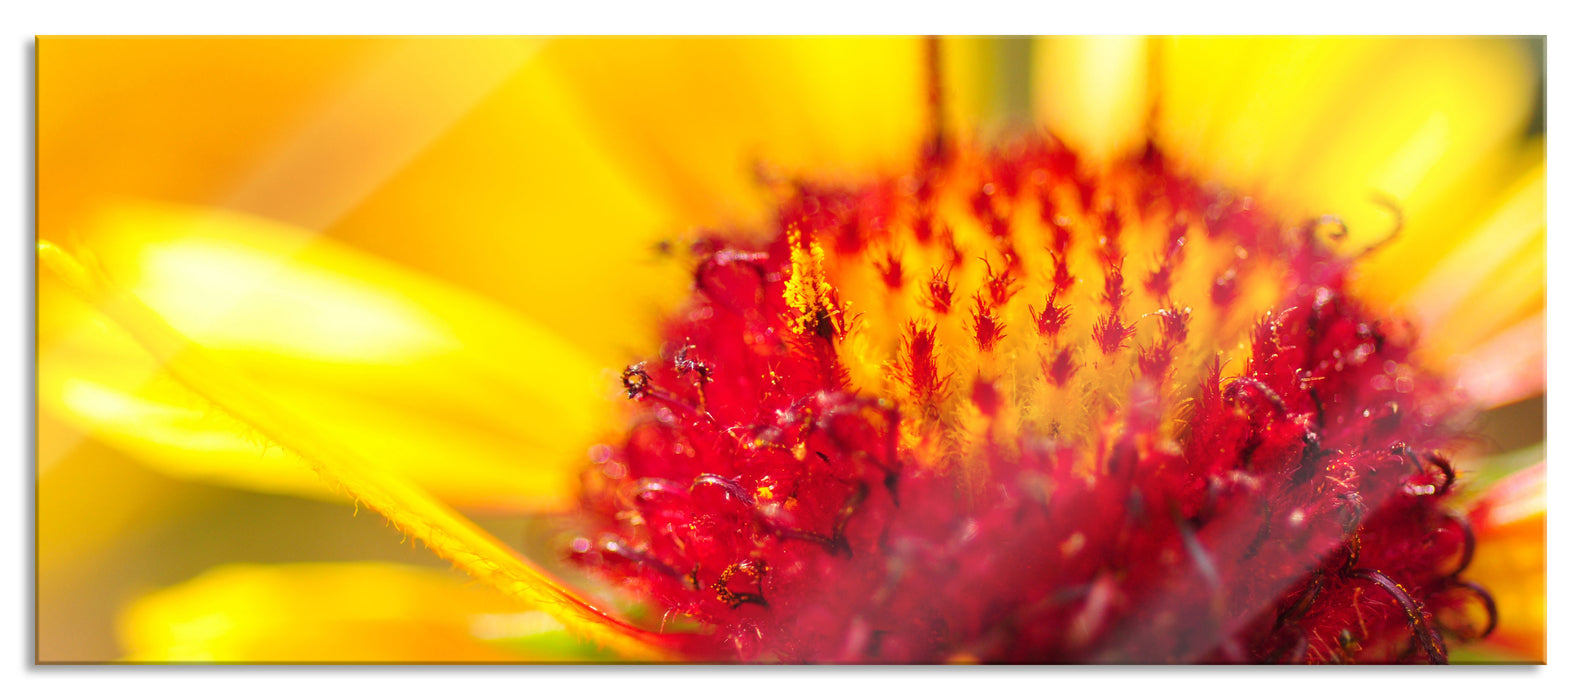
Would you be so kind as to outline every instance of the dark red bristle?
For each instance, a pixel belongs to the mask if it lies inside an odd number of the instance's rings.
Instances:
[[[1058,387],[1064,387],[1075,374],[1078,368],[1071,349],[1067,347],[1058,349],[1045,367],[1046,376]]]
[[[1020,285],[1014,275],[1014,266],[1007,260],[1007,265],[997,273],[987,258],[981,258],[986,270],[982,293],[992,307],[997,308],[1005,306],[1020,289]]]
[[[1165,339],[1174,344],[1179,344],[1185,341],[1188,331],[1191,312],[1190,308],[1183,308],[1172,307],[1163,309],[1153,314],[1159,319],[1161,334]]]
[[[1092,337],[1104,354],[1112,354],[1125,347],[1128,340],[1135,334],[1136,328],[1135,324],[1128,325],[1122,322],[1118,313],[1110,312],[1094,325]]]
[[[999,186],[993,182],[987,182],[977,189],[971,200],[973,213],[987,228],[991,237],[997,240],[1009,237],[1009,216],[1005,210],[1007,197],[999,191]]]
[[[944,270],[932,270],[932,276],[924,285],[923,305],[933,311],[941,315],[949,313],[953,302],[954,291],[949,278],[950,273],[948,269]]]
[[[1175,349],[1175,344],[1162,341],[1145,348],[1139,352],[1138,357],[1139,368],[1144,375],[1156,379],[1162,379],[1168,371],[1173,360]]]
[[[900,289],[904,282],[902,263],[898,252],[892,250],[885,253],[884,256],[874,261],[874,266],[885,286],[893,292]]]
[[[1068,222],[1063,218],[1057,218],[1051,224],[1051,251],[1063,259],[1070,248],[1072,237],[1072,232]]]
[[[1070,271],[1064,254],[1059,252],[1052,252],[1053,272],[1051,283],[1053,294],[1057,296],[1064,295],[1074,284],[1076,280]]]
[[[980,295],[974,297],[974,311],[969,321],[969,330],[972,334],[980,352],[991,352],[997,343],[1004,338],[1005,325],[999,322],[995,314],[994,306]]]
[[[903,364],[903,378],[912,391],[914,399],[923,404],[932,405],[938,398],[944,386],[936,360],[935,337],[935,328],[916,322],[911,322],[906,330],[904,343],[906,348]]]
[[[978,377],[974,379],[971,394],[971,398],[975,406],[986,415],[993,416],[998,413],[1003,404],[1003,398],[993,382],[982,377]]]
[[[1167,303],[1173,280],[1175,268],[1183,253],[1186,243],[1186,224],[1179,222],[1172,224],[1166,248],[1145,283],[1145,288],[1159,303]]]
[[[1046,299],[1044,309],[1040,311],[1029,305],[1029,310],[1032,314],[1040,335],[1047,339],[1054,339],[1070,317],[1071,309],[1070,305],[1062,306],[1056,303],[1057,295],[1053,291]]]
[[[1121,238],[1123,227],[1121,216],[1114,208],[1110,208],[1101,214],[1101,229],[1102,233],[1099,238],[1097,252],[1101,264],[1107,267],[1118,267],[1124,259],[1124,252],[1122,247]]]
[[[941,245],[947,254],[946,270],[953,271],[959,268],[966,260],[966,256],[952,228],[944,225]]]
[[[1112,312],[1119,313],[1122,309],[1129,294],[1125,287],[1125,279],[1121,268],[1117,263],[1105,271],[1103,296],[1102,301]]]

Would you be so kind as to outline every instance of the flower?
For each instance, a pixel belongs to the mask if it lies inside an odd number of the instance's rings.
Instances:
[[[1386,42],[1164,42],[1151,62],[1145,41],[1051,42],[1035,61],[1042,82],[1063,89],[1040,94],[1039,111],[1056,125],[1073,150],[1034,140],[1019,154],[967,146],[957,155],[933,148],[913,169],[910,186],[896,175],[874,178],[839,170],[851,162],[867,161],[866,172],[905,173],[912,158],[906,145],[925,142],[918,115],[912,131],[881,142],[867,158],[841,160],[867,145],[849,137],[810,172],[841,183],[826,195],[804,186],[780,208],[776,244],[726,244],[744,238],[707,236],[696,285],[712,314],[749,297],[771,312],[784,343],[800,338],[824,367],[854,374],[847,394],[832,372],[787,369],[785,380],[805,387],[773,397],[796,419],[777,427],[798,430],[801,409],[812,427],[841,448],[829,463],[850,462],[862,454],[906,453],[925,470],[878,465],[834,496],[830,478],[760,482],[747,489],[734,475],[692,472],[680,487],[715,496],[715,505],[690,513],[723,520],[747,518],[747,528],[774,535],[786,549],[823,549],[781,562],[785,567],[827,566],[849,552],[854,556],[863,519],[887,491],[905,534],[915,534],[926,547],[973,536],[975,528],[1002,535],[1011,511],[992,509],[963,521],[961,506],[927,501],[931,492],[906,480],[939,479],[1004,483],[989,467],[1003,444],[1016,446],[1011,462],[1042,452],[1016,443],[1029,438],[1029,419],[1019,414],[1038,404],[1010,397],[1021,390],[998,379],[1000,343],[1024,343],[1034,337],[1066,338],[1051,353],[1022,352],[1023,362],[1048,362],[1049,391],[1064,391],[1063,374],[1084,373],[1077,383],[1111,390],[1107,405],[1064,420],[1090,458],[1095,448],[1155,469],[1185,453],[1190,463],[1230,456],[1209,435],[1235,436],[1254,455],[1266,448],[1272,469],[1311,468],[1316,459],[1328,470],[1339,458],[1321,456],[1335,447],[1315,438],[1313,406],[1296,407],[1291,362],[1281,354],[1292,341],[1289,328],[1319,324],[1370,342],[1335,348],[1338,354],[1373,348],[1353,364],[1369,376],[1389,376],[1389,387],[1346,387],[1358,393],[1395,391],[1405,427],[1378,427],[1382,442],[1344,443],[1342,457],[1362,477],[1339,477],[1340,487],[1282,514],[1314,517],[1314,531],[1354,532],[1346,517],[1374,516],[1364,528],[1365,538],[1415,526],[1435,544],[1419,554],[1425,581],[1358,564],[1355,545],[1325,560],[1329,577],[1288,589],[1296,579],[1273,570],[1312,565],[1311,554],[1291,555],[1285,563],[1252,568],[1270,580],[1251,612],[1272,611],[1275,632],[1285,636],[1289,614],[1312,618],[1317,626],[1340,605],[1333,582],[1342,578],[1360,582],[1344,592],[1358,610],[1351,620],[1390,621],[1400,638],[1376,631],[1375,640],[1363,629],[1310,629],[1300,639],[1323,639],[1333,647],[1321,652],[1296,639],[1254,639],[1243,657],[1216,643],[1181,656],[1147,647],[1151,638],[1188,639],[1156,634],[1199,622],[1178,616],[1127,639],[1145,648],[1120,647],[1113,656],[1042,658],[1226,660],[1290,653],[1292,659],[1390,659],[1397,653],[1435,659],[1442,655],[1427,618],[1449,617],[1469,605],[1429,600],[1423,590],[1451,596],[1458,571],[1442,572],[1434,567],[1471,547],[1455,528],[1442,526],[1439,501],[1455,472],[1437,469],[1428,448],[1448,444],[1454,433],[1444,407],[1454,405],[1435,378],[1482,372],[1465,382],[1478,398],[1499,402],[1543,387],[1532,362],[1488,363],[1511,350],[1541,353],[1529,339],[1542,333],[1542,292],[1523,278],[1524,270],[1542,265],[1542,162],[1509,199],[1496,194],[1510,161],[1502,135],[1520,119],[1520,85],[1501,67],[1513,62],[1501,46],[1424,42],[1396,58],[1407,67],[1388,74],[1371,102],[1330,72],[1337,66],[1372,66],[1371,60],[1395,55]],[[90,305],[49,314],[68,329],[91,328],[59,371],[41,369],[45,394],[75,420],[104,432],[125,449],[142,451],[152,461],[235,481],[301,490],[281,464],[304,461],[478,578],[552,612],[566,626],[634,655],[718,654],[708,635],[655,634],[590,603],[540,568],[517,557],[445,505],[495,508],[560,508],[578,498],[574,481],[552,466],[589,443],[600,425],[617,425],[590,387],[597,385],[599,363],[577,351],[601,347],[599,341],[625,340],[632,355],[649,356],[657,338],[628,333],[638,313],[630,295],[558,294],[538,326],[399,270],[303,235],[299,230],[228,214],[168,206],[126,206],[89,216],[70,207],[41,207],[41,227],[61,226],[53,216],[90,231],[83,244],[41,245],[41,261]],[[940,202],[954,202],[961,210],[941,213],[935,219],[945,227],[975,221],[993,237],[1000,222],[1011,227],[1019,188],[1040,170],[1074,195],[1077,245],[1099,251],[1093,271],[1068,273],[1088,280],[1085,299],[1066,299],[1056,290],[1066,261],[1057,237],[1048,297],[1041,286],[1030,315],[1014,314],[1012,286],[1045,285],[1037,270],[1003,248],[980,247],[956,261],[915,262],[930,249],[900,245],[904,238],[890,233],[897,246],[889,260],[908,289],[931,267],[938,275],[926,284],[939,317],[921,316],[906,332],[872,341],[867,355],[853,343],[866,330],[882,334],[900,321],[876,317],[888,300],[906,305],[914,298],[868,283],[869,300],[862,285],[847,282],[869,266],[853,263],[865,244],[843,251],[841,233],[816,207],[877,207],[888,231],[897,213],[884,196],[928,200],[916,191],[939,168]],[[603,560],[613,552],[640,571],[615,572],[618,578],[643,579],[648,593],[730,631],[725,637],[746,659],[760,658],[741,646],[761,628],[719,622],[720,610],[755,614],[766,602],[763,564],[713,561],[709,572],[677,570],[677,559],[656,553],[657,537],[634,549],[630,540],[599,540]],[[648,192],[668,192],[684,209],[709,210],[715,201],[714,217],[750,211],[751,191],[743,178],[729,177],[744,155],[726,139],[701,138],[667,153],[652,141],[605,122],[602,144],[618,143],[649,181]],[[658,418],[664,411],[697,411],[707,399],[705,386],[778,376],[726,372],[720,354],[763,347],[764,340],[712,338],[720,323],[692,315],[661,337],[676,342],[698,337],[690,352],[672,343],[663,369],[630,368],[625,377],[629,394],[646,402],[641,411]],[[1104,491],[1088,496],[1096,509],[1122,509],[1135,497],[1148,517],[1140,538],[1129,546],[1174,554],[1185,586],[1236,575],[1214,547],[1228,541],[1196,536],[1200,507],[1157,498],[1181,494],[1170,489]],[[591,187],[598,182],[597,207],[567,207],[560,229],[613,235],[593,217],[619,217],[621,207],[641,211],[640,196],[583,160],[599,152],[587,142],[573,143],[562,161],[534,163],[523,171],[534,184],[553,188]],[[1284,104],[1267,96],[1270,83],[1290,83],[1351,98],[1361,106],[1348,116],[1368,124],[1355,141],[1262,140],[1255,123],[1277,123],[1294,135],[1328,134],[1323,112]],[[591,255],[583,248],[584,270],[608,268],[590,282],[507,269],[499,273],[536,290],[588,290],[591,283],[640,289],[666,277],[632,257],[652,253],[631,244]],[[1112,634],[1110,609],[1123,609],[1138,591],[1127,587],[1172,568],[1107,567],[1099,578],[1083,575],[1082,605],[1054,604],[1076,613],[1061,629]],[[1167,225],[1157,260],[1106,248],[1131,239],[1092,233],[1113,221],[1122,228],[1140,226],[1146,207],[1128,199],[1152,196],[1151,186],[1167,191],[1177,170],[1186,173],[1181,190],[1163,196],[1187,214],[1182,235]],[[506,94],[548,102],[559,90],[575,93],[593,123],[644,105],[642,90],[577,90],[540,67],[512,75],[523,85]],[[1208,307],[1246,316],[1236,323],[1220,319],[1218,326],[1232,340],[1243,328],[1263,329],[1251,349],[1220,342],[1188,349],[1206,322],[1191,320],[1169,279],[1214,282],[1194,302],[1199,320]],[[1369,290],[1373,305],[1404,301],[1423,318],[1426,353],[1408,358],[1408,335],[1381,327],[1347,289]],[[1435,216],[1462,216],[1480,201],[1494,213],[1473,238],[1475,251],[1410,234],[1423,225],[1427,230],[1457,230]],[[593,461],[618,483],[635,456],[695,445],[674,438],[647,444],[640,429],[620,448],[619,460],[596,452]],[[1203,407],[1190,418],[1209,425],[1189,430],[1203,441],[1166,439],[1176,433],[1160,426],[1180,394],[1202,384]],[[597,51],[596,42],[542,58],[595,85],[607,78],[605,61],[578,61]],[[646,110],[644,123],[660,133],[709,134],[718,122],[688,123],[693,111]],[[1250,369],[1222,388],[1210,372],[1197,380],[1215,346],[1249,357]],[[1244,122],[1194,112],[1197,96],[1212,92],[1220,104],[1274,102]],[[1340,228],[1331,221],[1319,227],[1283,228],[1260,221],[1298,222],[1302,217],[1264,213],[1339,211],[1350,230],[1342,244],[1323,239]],[[903,648],[888,657],[872,631],[859,635],[852,616],[811,627],[833,635],[839,631],[876,646],[877,658],[936,658]],[[1255,207],[1231,198],[1217,203],[1198,197],[1211,178],[1253,186]],[[1308,55],[1308,61],[1253,62],[1264,74],[1205,69],[1241,54]],[[1362,255],[1359,251],[1388,235],[1392,207],[1365,203],[1379,189],[1406,214],[1401,239]],[[623,497],[594,483],[583,493],[590,513],[619,517]],[[1422,88],[1423,111],[1399,110],[1400,103],[1381,97],[1394,77]],[[546,125],[574,131],[582,122],[573,110],[549,105],[529,112]],[[823,527],[808,529],[779,489],[806,487],[801,509],[825,514]],[[961,594],[945,598],[950,615],[989,616],[995,612],[973,608],[994,600]],[[1153,395],[1135,393],[1149,384],[1104,366],[1122,356],[1156,379]],[[1371,396],[1339,398],[1357,403],[1359,419],[1382,424],[1391,419],[1374,415],[1390,402]],[[793,148],[758,155],[789,172],[809,171]],[[1283,279],[1305,303],[1294,317],[1270,301],[1283,298],[1274,281]],[[633,475],[631,487],[671,498],[673,480]],[[1415,63],[1465,69],[1453,82],[1409,69]],[[566,236],[535,236],[532,243],[577,258]],[[1158,301],[1160,331],[1142,327],[1137,305]],[[1404,517],[1387,503],[1434,503],[1427,515]],[[1089,533],[1062,530],[1061,547],[1080,553]],[[1469,172],[1494,181],[1481,190],[1462,190],[1453,185]],[[913,225],[912,236],[953,242],[953,232]],[[1401,477],[1424,495],[1417,502],[1390,495]],[[961,565],[998,551],[985,545],[944,563]],[[921,85],[901,81],[862,83],[919,95]],[[1234,481],[1235,469],[1213,476],[1231,479],[1210,489],[1271,488]],[[116,326],[94,326],[66,315],[104,313]],[[1424,272],[1402,260],[1445,261],[1448,272]],[[963,440],[964,411],[989,438]],[[484,231],[495,211],[464,212],[456,220],[481,222]],[[1092,344],[1071,342],[1075,326],[1092,326]],[[1199,230],[1230,228],[1231,239],[1202,239]],[[670,44],[670,51],[708,53],[707,44]],[[893,66],[914,66],[918,52],[899,51]],[[843,444],[838,416],[867,416],[851,425]],[[40,299],[70,307],[73,301],[46,288]],[[836,639],[804,658],[851,658],[832,655]],[[989,649],[955,650],[977,658],[1008,658]],[[1116,556],[1124,548],[1087,546],[1090,556]],[[1157,125],[1158,150],[1143,148],[1149,124]],[[1478,296],[1458,284],[1475,279],[1493,292]],[[1343,536],[1309,545],[1318,555],[1341,543]],[[1358,258],[1357,279],[1351,288],[1339,277]],[[756,273],[775,282],[754,294],[750,277]],[[900,505],[902,494],[923,493],[923,506]],[[1205,266],[1227,264],[1238,275],[1206,274]],[[1292,272],[1259,278],[1256,270],[1284,265]],[[747,124],[768,133],[797,121]],[[886,366],[884,348],[904,346],[906,352]],[[1144,75],[1156,62],[1158,86],[1150,93]],[[1061,347],[1083,349],[1089,356],[1062,360]],[[712,432],[715,439],[740,438],[727,424]],[[1263,449],[1248,440],[1251,433],[1272,432]],[[1103,522],[1124,522],[1127,512],[1094,515]],[[155,360],[137,364],[120,359],[149,351]],[[1117,60],[1089,63],[1069,54],[1102,55]],[[219,412],[191,403],[190,390],[212,403]],[[439,268],[457,258],[449,247],[437,254]],[[951,134],[944,144],[973,144],[972,137]],[[1463,352],[1484,342],[1500,355]],[[1148,94],[1159,95],[1159,115],[1146,108]],[[1283,592],[1291,603],[1269,608],[1265,603]],[[923,532],[929,523],[968,532]],[[1281,312],[1267,322],[1254,323],[1260,310]],[[773,437],[749,436],[765,445],[788,446]],[[1205,605],[1223,621],[1225,601]],[[552,327],[581,344],[569,344],[543,329]],[[1058,232],[1060,223],[1052,212],[1041,224]],[[793,456],[797,465],[819,465],[805,453]],[[425,198],[425,206],[455,206],[456,202]],[[1363,545],[1372,556],[1394,542],[1389,536],[1380,547]],[[49,190],[49,170],[41,170],[41,192]],[[952,101],[945,112],[959,115],[964,105]],[[1079,650],[1093,639],[1061,642]],[[286,448],[272,456],[258,442]],[[333,215],[312,211],[296,215],[308,219]],[[485,49],[511,55],[512,44]],[[748,503],[752,510],[731,514],[728,510]],[[1195,252],[1200,246],[1218,250],[1213,256]],[[849,590],[832,578],[832,593]],[[1469,108],[1465,94],[1476,96],[1478,108]],[[1257,539],[1258,527],[1237,532]],[[485,247],[506,239],[484,236]],[[511,132],[486,130],[493,140]],[[556,409],[521,410],[524,404]],[[479,280],[463,278],[470,286],[484,286]]]

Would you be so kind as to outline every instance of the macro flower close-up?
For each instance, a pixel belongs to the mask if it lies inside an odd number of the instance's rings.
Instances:
[[[286,663],[1371,664],[1546,662],[1546,164],[1541,37],[1106,37],[39,38],[37,46],[38,662]]]

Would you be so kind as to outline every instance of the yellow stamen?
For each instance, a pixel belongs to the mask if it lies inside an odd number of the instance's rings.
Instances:
[[[842,312],[834,300],[834,288],[826,278],[823,249],[817,240],[804,236],[799,229],[792,227],[789,231],[789,241],[791,248],[791,276],[785,286],[784,299],[795,314],[791,326],[797,334],[815,334],[826,337],[843,337],[846,330]]]

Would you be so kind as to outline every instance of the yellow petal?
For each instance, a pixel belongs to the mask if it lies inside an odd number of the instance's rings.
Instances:
[[[599,361],[618,366],[650,353],[657,340],[658,318],[682,300],[691,278],[676,256],[661,254],[659,244],[689,230],[665,191],[631,176],[636,155],[604,144],[574,103],[573,91],[561,84],[542,52],[327,230],[327,234],[417,269],[424,270],[501,303],[572,342]],[[648,117],[644,112],[624,115],[636,121]]]
[[[876,167],[894,166],[914,155],[925,125],[924,44],[916,37],[817,38],[813,37],[575,38],[553,41],[542,55],[575,95],[585,115],[605,135],[613,150],[634,162],[644,180],[684,206],[685,223],[700,224],[757,219],[765,203],[762,189],[754,181],[754,168],[759,162],[783,173],[815,172],[825,177],[870,172]]]
[[[281,407],[336,429],[337,439],[424,484],[449,501],[475,508],[565,508],[574,499],[574,469],[603,422],[612,380],[565,342],[491,304],[343,248],[298,229],[234,214],[141,204],[114,210],[84,232],[110,276],[126,284],[183,335],[218,353],[265,387]],[[208,406],[192,402],[183,389],[159,378],[159,368],[132,340],[46,283],[42,286],[40,376],[44,402],[133,452],[185,475],[208,474],[228,483],[249,483],[276,492],[318,492],[296,456],[265,449]]]
[[[523,39],[429,38],[45,37],[39,41],[39,166],[41,218],[46,225],[71,226],[102,197],[137,197],[222,205],[317,229],[335,220],[531,58],[537,42]]]
[[[84,358],[51,351],[39,359],[39,399],[45,412],[61,417],[150,467],[172,477],[258,491],[337,500],[341,499],[296,454],[281,451],[159,370],[146,356]],[[536,451],[519,442],[502,440],[492,433],[390,409],[379,404],[303,386],[284,387],[278,381],[271,386],[276,395],[288,396],[320,420],[340,426],[339,437],[370,450],[383,463],[423,485],[443,501],[475,511],[540,511],[565,508],[570,500],[572,459],[532,463]],[[71,445],[50,445],[51,449],[67,449]]]
[[[1432,260],[1431,273],[1414,287],[1406,302],[1421,319],[1425,332],[1449,349],[1468,348],[1543,307],[1545,292],[1546,195],[1547,189],[1546,164],[1541,163],[1504,192],[1495,208],[1470,227],[1467,235],[1439,257]]]
[[[120,636],[130,662],[344,663],[583,662],[604,658],[598,649],[567,638],[564,627],[543,612],[523,611],[521,603],[490,589],[483,589],[450,572],[376,562],[269,565],[234,564],[212,569],[193,579],[143,597],[124,611],[119,622]]]
[[[1489,164],[1494,180],[1482,173],[1457,200],[1438,200],[1426,220],[1407,222],[1403,233],[1363,259],[1357,269],[1357,284],[1377,301],[1392,306],[1415,321],[1423,333],[1425,361],[1462,379],[1472,398],[1489,407],[1540,394],[1545,388],[1545,350],[1547,178],[1543,143],[1539,142],[1522,152]]]
[[[944,125],[946,129],[958,137],[990,142],[1003,132],[1014,129],[1025,129],[1027,115],[1028,56],[1033,40],[1023,37],[944,36],[938,38]],[[920,96],[913,109],[924,110],[926,104]]]
[[[1520,654],[1528,661],[1543,663],[1546,658],[1546,528],[1547,512],[1545,463],[1540,463],[1499,480],[1474,506],[1469,516],[1477,537],[1476,555],[1464,577],[1483,586],[1492,594],[1497,606],[1499,621],[1489,642]]]
[[[1141,148],[1146,134],[1149,79],[1149,39],[1145,37],[1106,36],[1102,37],[1043,37],[1035,40],[1033,59],[1034,106],[1037,117],[1065,142],[1100,160],[1106,160]]]
[[[1400,202],[1409,223],[1420,217],[1426,203],[1445,195],[1491,153],[1509,147],[1525,122],[1534,85],[1532,64],[1515,42],[1492,39],[1258,38],[1192,37],[1166,40],[1161,46],[1160,135],[1166,146],[1209,176],[1252,191],[1309,214],[1338,214],[1346,220],[1359,244],[1379,238],[1394,224],[1388,212],[1371,200],[1376,192]]]
[[[1546,312],[1541,311],[1507,327],[1505,331],[1456,358],[1451,375],[1459,378],[1469,397],[1480,406],[1496,407],[1530,398],[1546,392]]]
[[[129,464],[128,460],[97,441],[83,438],[80,433],[45,410],[38,414],[38,470],[35,494],[37,548],[35,561],[41,582],[68,579],[75,573],[98,565],[133,533],[140,533],[152,524],[151,513],[158,513],[162,519],[190,508],[203,488],[174,482]],[[40,582],[41,591],[50,584]],[[53,590],[57,599],[64,594]]]
[[[1545,186],[1543,144],[1517,149],[1534,88],[1533,68],[1516,41],[1485,39],[1379,38],[1183,38],[1161,42],[1161,138],[1172,151],[1209,176],[1249,190],[1305,214],[1338,213],[1347,222],[1356,251],[1382,240],[1400,222],[1401,235],[1373,252],[1359,265],[1358,286],[1377,302],[1396,307],[1421,325],[1427,361],[1445,369],[1478,365],[1476,358],[1462,355],[1543,309]],[[1495,392],[1483,398],[1504,401],[1520,397],[1503,390],[1531,391],[1535,375],[1540,391],[1542,362],[1524,381],[1468,379],[1473,385]],[[1527,359],[1543,356],[1541,347],[1508,348],[1518,338],[1532,341],[1534,334],[1503,336],[1508,349]],[[1399,205],[1403,217],[1398,222],[1379,196]],[[1488,367],[1468,369],[1486,376]]]
[[[39,43],[39,224],[55,236],[81,227],[109,200],[150,199],[244,211],[326,234],[496,299],[613,363],[647,352],[652,318],[684,292],[682,270],[654,260],[651,243],[673,232],[668,206],[633,184],[617,154],[601,147],[537,58],[540,40],[508,38],[46,38]]]
[[[1352,106],[1342,98],[1354,76],[1360,81],[1364,70],[1381,56],[1377,42],[1348,39],[1303,38],[1177,37],[1162,41],[1159,81],[1160,118],[1158,135],[1169,148],[1210,175],[1240,185],[1262,184],[1300,152],[1306,140],[1345,138],[1333,128],[1333,115]]]
[[[51,275],[41,275],[38,281],[38,401],[42,419],[63,421],[74,429],[39,434],[41,477],[51,474],[57,460],[73,451],[90,436],[160,471],[176,477],[264,491],[327,498],[339,497],[297,457],[269,448],[245,427],[199,398],[164,373],[134,339]]]
[[[556,617],[572,632],[611,646],[619,653],[634,658],[654,658],[664,655],[653,643],[656,636],[615,619],[569,590],[563,583],[519,555],[402,476],[371,462],[333,438],[333,426],[323,426],[287,411],[243,374],[236,372],[189,339],[96,268],[94,260],[84,261],[48,242],[39,243],[40,266],[70,286],[73,291],[106,312],[183,385],[248,426],[271,443],[300,455],[314,470],[360,502],[389,518],[400,530],[419,540],[472,576]]]

